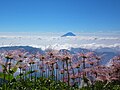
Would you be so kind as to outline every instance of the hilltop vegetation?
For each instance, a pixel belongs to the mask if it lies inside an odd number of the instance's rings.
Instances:
[[[5,50],[2,49],[0,52],[0,74],[1,82],[0,86],[1,90],[11,90],[9,89],[16,90],[120,90],[120,56],[116,56],[112,58],[109,64],[110,65],[103,65],[100,63],[102,59],[100,55],[99,57],[95,52],[85,52],[71,53],[67,50],[63,50],[59,51],[50,49],[45,50],[44,53],[39,52],[33,53],[31,53],[23,49]]]

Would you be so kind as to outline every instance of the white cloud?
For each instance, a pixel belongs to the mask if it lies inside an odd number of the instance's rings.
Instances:
[[[73,47],[77,48],[78,47],[90,49],[95,49],[101,47],[120,47],[120,39],[119,39],[120,37],[114,37],[109,35],[107,36],[99,36],[99,34],[97,35],[85,35],[73,37],[59,37],[62,35],[55,34],[57,35],[53,34],[49,35],[50,34],[21,34],[11,35],[1,34],[0,37],[0,47],[11,46],[31,46],[44,49],[49,48],[49,47],[55,49],[71,49],[69,48]]]

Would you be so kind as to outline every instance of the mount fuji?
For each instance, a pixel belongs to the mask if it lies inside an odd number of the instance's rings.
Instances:
[[[77,36],[71,32],[69,32],[61,36],[62,37],[73,36]]]

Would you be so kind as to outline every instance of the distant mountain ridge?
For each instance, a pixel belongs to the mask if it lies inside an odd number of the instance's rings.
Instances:
[[[36,48],[29,46],[10,46],[8,47],[0,47],[0,50],[12,50],[23,49],[28,52],[32,54],[34,54],[38,52],[42,54],[44,54],[44,51],[40,48]]]
[[[105,50],[105,48],[97,49],[93,51],[88,49],[80,48],[71,48],[70,50],[64,49],[59,50],[59,53],[64,53],[62,52],[66,51],[72,54],[82,53],[93,52],[97,54],[99,56],[103,56],[101,59],[101,60],[100,64],[104,65],[108,63],[110,60],[111,59],[115,56],[119,55],[120,53],[115,51],[110,48],[106,48]],[[0,47],[0,51],[3,50],[10,50],[23,49],[28,52],[32,54],[36,54],[38,52],[41,54],[45,54],[46,50],[42,50],[41,48],[36,48],[29,46],[11,46],[9,47]]]

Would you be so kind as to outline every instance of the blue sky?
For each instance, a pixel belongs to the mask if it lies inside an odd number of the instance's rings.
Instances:
[[[111,31],[115,30],[116,31],[120,31],[120,0],[0,0],[0,32],[65,32],[69,31],[80,32],[86,32],[105,31]]]

